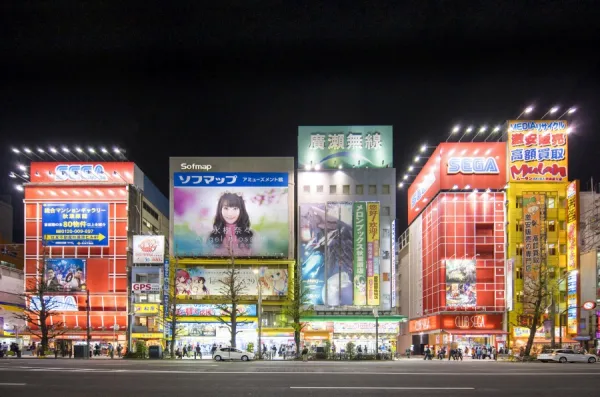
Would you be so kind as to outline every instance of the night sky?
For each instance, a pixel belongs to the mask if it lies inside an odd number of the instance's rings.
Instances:
[[[15,191],[8,176],[18,160],[10,150],[11,146],[118,145],[127,149],[128,155],[168,196],[168,156],[295,156],[297,148],[296,134],[298,125],[394,125],[395,162],[399,180],[422,143],[433,144],[445,139],[454,124],[494,125],[517,116],[526,105],[534,104],[537,118],[553,105],[579,106],[572,119],[576,128],[570,142],[570,177],[581,179],[584,188],[592,175],[600,181],[600,117],[599,29],[600,9],[594,1],[493,1],[396,1],[398,7],[375,1],[363,2],[329,1],[319,6],[297,6],[294,1],[244,1],[217,1],[211,6],[197,6],[208,2],[177,2],[177,8],[155,2],[127,2],[112,8],[105,2],[82,2],[75,8],[25,1],[0,8],[0,135],[1,139],[0,192],[10,193],[18,204],[23,196]],[[400,190],[398,204],[401,233],[406,225],[406,192]],[[22,208],[17,209],[16,240],[22,240]]]

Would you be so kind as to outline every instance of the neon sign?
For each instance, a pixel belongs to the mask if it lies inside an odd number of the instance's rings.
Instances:
[[[460,173],[465,174],[499,174],[500,170],[496,161],[493,157],[453,157],[448,160],[448,169],[447,174],[451,175]]]
[[[95,165],[89,164],[80,165],[78,164],[61,164],[56,166],[55,171],[55,181],[61,182],[70,181],[107,181],[108,177],[102,164]]]

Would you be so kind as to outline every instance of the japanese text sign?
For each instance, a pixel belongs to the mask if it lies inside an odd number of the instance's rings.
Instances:
[[[541,256],[545,241],[542,241],[542,236],[541,229],[546,220],[546,204],[545,195],[537,194],[524,194],[522,198],[523,216],[523,256],[524,278],[524,292],[526,296],[532,296],[535,286],[538,281],[538,275],[542,260]],[[532,309],[529,307],[525,307],[525,312]]]
[[[579,268],[579,257],[577,245],[578,245],[579,211],[579,181],[572,181],[567,188],[567,265],[567,271],[575,270]]]
[[[220,172],[207,173],[207,172],[180,172],[174,174],[174,187],[184,187],[188,186],[195,187],[219,187],[217,186],[225,187],[230,186],[234,187],[247,186],[267,186],[288,187],[288,173],[268,173]]]
[[[380,225],[380,202],[367,202],[367,304],[373,306],[378,306],[380,303],[380,235],[379,231]]]
[[[98,246],[100,247],[109,245],[109,212],[108,203],[94,203],[81,202],[77,203],[46,203],[42,204],[42,232],[45,246]]]
[[[298,162],[299,168],[307,168],[318,165],[324,169],[338,169],[340,166],[344,168],[380,168],[393,167],[393,126],[299,126],[298,131]]]
[[[568,126],[566,121],[558,120],[549,120],[527,121],[515,120],[508,122],[508,145],[509,181],[558,182],[566,182],[568,178]]]
[[[159,304],[157,303],[136,303],[132,306],[134,306],[134,313],[137,314],[153,315],[159,313]]]

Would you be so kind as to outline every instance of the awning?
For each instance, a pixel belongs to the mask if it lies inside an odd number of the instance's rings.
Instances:
[[[508,334],[508,332],[500,330],[442,330],[442,332],[445,332],[452,335],[503,335]]]

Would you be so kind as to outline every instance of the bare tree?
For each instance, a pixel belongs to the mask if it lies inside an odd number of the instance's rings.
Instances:
[[[294,330],[294,337],[296,348],[296,354],[298,355],[300,351],[300,339],[301,333],[307,325],[309,323],[301,321],[303,317],[311,315],[314,311],[314,307],[309,298],[309,291],[302,288],[299,272],[295,272],[296,276],[292,279],[290,281],[292,285],[288,286],[292,289],[293,293],[292,301],[288,305],[283,308],[282,313],[292,321],[290,325]]]
[[[19,314],[16,317],[25,322],[27,331],[41,339],[42,353],[43,356],[48,349],[49,340],[53,339],[66,333],[67,329],[62,321],[50,321],[59,309],[63,308],[66,303],[64,301],[60,301],[53,295],[56,291],[55,284],[56,280],[48,278],[46,272],[46,252],[44,251],[41,268],[38,272],[38,276],[26,284],[26,291],[22,296],[25,302],[25,309]]]
[[[223,315],[218,317],[218,321],[229,329],[231,337],[230,344],[231,348],[236,348],[236,337],[239,332],[237,328],[238,324],[244,324],[246,321],[238,321],[238,317],[246,315],[246,311],[240,308],[240,302],[245,295],[247,287],[245,281],[241,276],[241,269],[236,266],[233,252],[230,248],[230,259],[229,264],[223,276],[219,281],[220,285],[219,292],[221,296],[222,303],[216,305]]]

